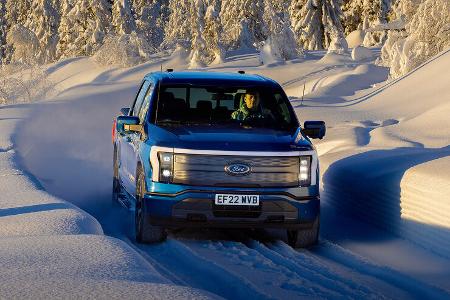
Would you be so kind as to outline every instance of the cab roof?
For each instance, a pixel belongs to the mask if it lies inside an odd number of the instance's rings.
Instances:
[[[186,72],[156,72],[150,73],[145,76],[145,79],[150,79],[152,78],[156,81],[162,80],[162,84],[181,84],[204,85],[222,85],[220,84],[239,86],[255,86],[280,87],[278,83],[271,79],[255,74],[245,74],[225,72],[216,72],[194,71]]]

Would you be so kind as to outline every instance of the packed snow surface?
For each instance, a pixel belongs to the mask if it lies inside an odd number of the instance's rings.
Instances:
[[[211,71],[244,71],[271,77],[281,83],[289,95],[300,120],[325,120],[328,126],[326,139],[315,142],[321,160],[322,186],[322,217],[321,242],[313,249],[296,251],[287,245],[285,233],[277,231],[185,230],[170,233],[167,243],[152,245],[138,245],[133,240],[133,214],[122,208],[110,206],[112,148],[110,138],[110,123],[121,107],[129,106],[144,74],[164,68],[186,69],[190,62],[185,50],[180,48],[171,54],[163,53],[152,56],[148,63],[125,69],[99,67],[89,58],[70,59],[48,66],[48,76],[59,92],[56,96],[33,105],[0,107],[0,126],[5,129],[0,136],[0,168],[9,184],[0,186],[9,195],[0,199],[6,210],[0,219],[15,218],[26,233],[17,233],[7,220],[0,242],[1,263],[14,271],[0,271],[0,278],[5,278],[7,295],[22,295],[21,282],[31,282],[30,294],[59,296],[76,285],[80,295],[137,295],[150,298],[204,297],[219,296],[232,299],[253,298],[425,298],[446,299],[450,298],[449,218],[448,213],[450,136],[448,70],[450,66],[450,52],[444,52],[411,73],[394,81],[387,81],[388,69],[372,64],[380,49],[371,49],[373,59],[355,61],[349,55],[314,51],[299,59],[260,66],[259,54],[245,50],[229,53],[224,62],[207,69]],[[26,220],[34,220],[35,224],[27,225]],[[35,215],[42,219],[27,218]]]

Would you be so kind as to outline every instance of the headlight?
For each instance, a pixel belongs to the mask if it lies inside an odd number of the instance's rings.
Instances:
[[[159,181],[168,183],[172,182],[173,174],[173,155],[172,153],[168,153],[160,152],[159,154],[158,152],[159,166],[160,168],[159,173]]]
[[[311,156],[300,156],[299,175],[299,182],[300,186],[307,186],[311,185]]]

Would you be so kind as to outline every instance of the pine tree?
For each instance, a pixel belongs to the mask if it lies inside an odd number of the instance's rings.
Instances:
[[[285,17],[283,12],[277,12],[271,1],[265,0],[264,6],[265,4],[264,18],[266,35],[269,36],[265,42],[265,45],[270,47],[271,53],[275,59],[284,60],[289,60],[298,56],[297,47],[294,34],[288,21],[284,19]]]
[[[241,47],[253,47],[253,45],[263,41],[267,38],[264,32],[263,16],[264,10],[263,0],[223,0],[220,15],[224,33],[223,41],[227,48],[234,49]]]
[[[289,9],[292,25],[297,37],[298,44],[304,48],[310,50],[323,49],[328,47],[333,40],[336,43],[344,43],[343,38],[344,40],[343,28],[340,22],[341,12],[340,6],[341,2],[340,0],[293,0]]]
[[[205,8],[203,0],[195,0],[191,2],[190,8],[190,12],[191,20],[190,20],[192,36],[191,51],[191,57],[190,61],[189,68],[193,68],[204,67],[207,62],[207,51],[205,41],[203,38],[204,23],[205,13]]]
[[[4,6],[6,7],[5,12],[4,18],[6,22],[5,29],[6,27],[6,34],[4,38],[6,42],[3,47],[3,62],[8,63],[11,61],[14,54],[14,47],[7,42],[8,33],[14,25],[19,24],[24,24],[26,21],[29,14],[30,9],[31,5],[31,0],[3,0]]]
[[[222,44],[220,40],[220,36],[222,32],[219,16],[214,6],[210,5],[206,10],[205,21],[205,26],[203,32],[203,34],[208,54],[208,62],[216,64],[221,63],[224,61],[225,52]]]
[[[25,24],[26,21],[30,13],[31,6],[32,0],[6,0],[6,16],[8,24],[8,27],[11,27],[16,24]]]
[[[111,10],[110,3],[105,0],[75,0],[72,6],[70,0],[65,0],[62,5],[62,10],[68,12],[62,15],[60,24],[58,30],[60,37],[57,48],[57,55],[60,57],[69,57],[85,55],[90,55],[96,51],[101,45],[106,34],[110,31],[111,17]]]
[[[58,37],[59,13],[50,0],[37,0],[32,2],[31,11],[33,12],[25,22],[25,27],[34,32],[39,42],[39,50],[37,60],[39,62],[44,63],[52,61],[56,59],[56,46],[58,41]]]
[[[373,31],[370,29],[382,24],[389,22],[389,17],[391,13],[392,0],[378,0],[374,1],[370,0],[344,0],[342,7],[343,13],[341,21],[345,29],[345,34],[347,35],[353,31],[358,30],[369,30],[366,34],[364,44],[368,46],[376,45],[385,41],[385,32]]]
[[[191,0],[170,0],[169,5],[169,9],[171,12],[168,21],[166,25],[166,29],[165,38],[163,44],[164,48],[172,48],[179,44],[185,48],[189,48],[191,39],[192,38],[191,31],[190,20],[191,22],[191,10],[190,8],[191,4]]]
[[[137,31],[140,36],[144,37],[153,48],[158,48],[163,41],[164,37],[164,25],[166,22],[165,17],[165,12],[167,4],[166,1],[162,1],[160,0],[150,3],[147,1],[135,0],[133,6],[134,15],[136,22]]]
[[[6,38],[6,17],[5,19],[6,13],[6,0],[0,0],[0,65],[1,65],[5,56]]]
[[[115,0],[112,9],[112,24],[115,29],[115,32],[120,35],[129,34],[136,31],[136,25],[131,6],[129,0]]]
[[[427,0],[423,1],[417,0],[400,0],[395,6],[396,16],[406,22],[405,30],[400,32],[396,30],[391,30],[388,35],[389,36],[382,49],[382,63],[390,68],[390,75],[395,78],[405,74],[417,67],[433,56],[450,47],[450,2],[447,0]]]

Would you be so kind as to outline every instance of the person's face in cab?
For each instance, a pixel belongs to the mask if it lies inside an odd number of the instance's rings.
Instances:
[[[246,94],[244,100],[247,107],[247,108],[251,110],[255,110],[257,107],[259,103],[257,102],[259,102],[255,96],[256,95],[250,94]]]

